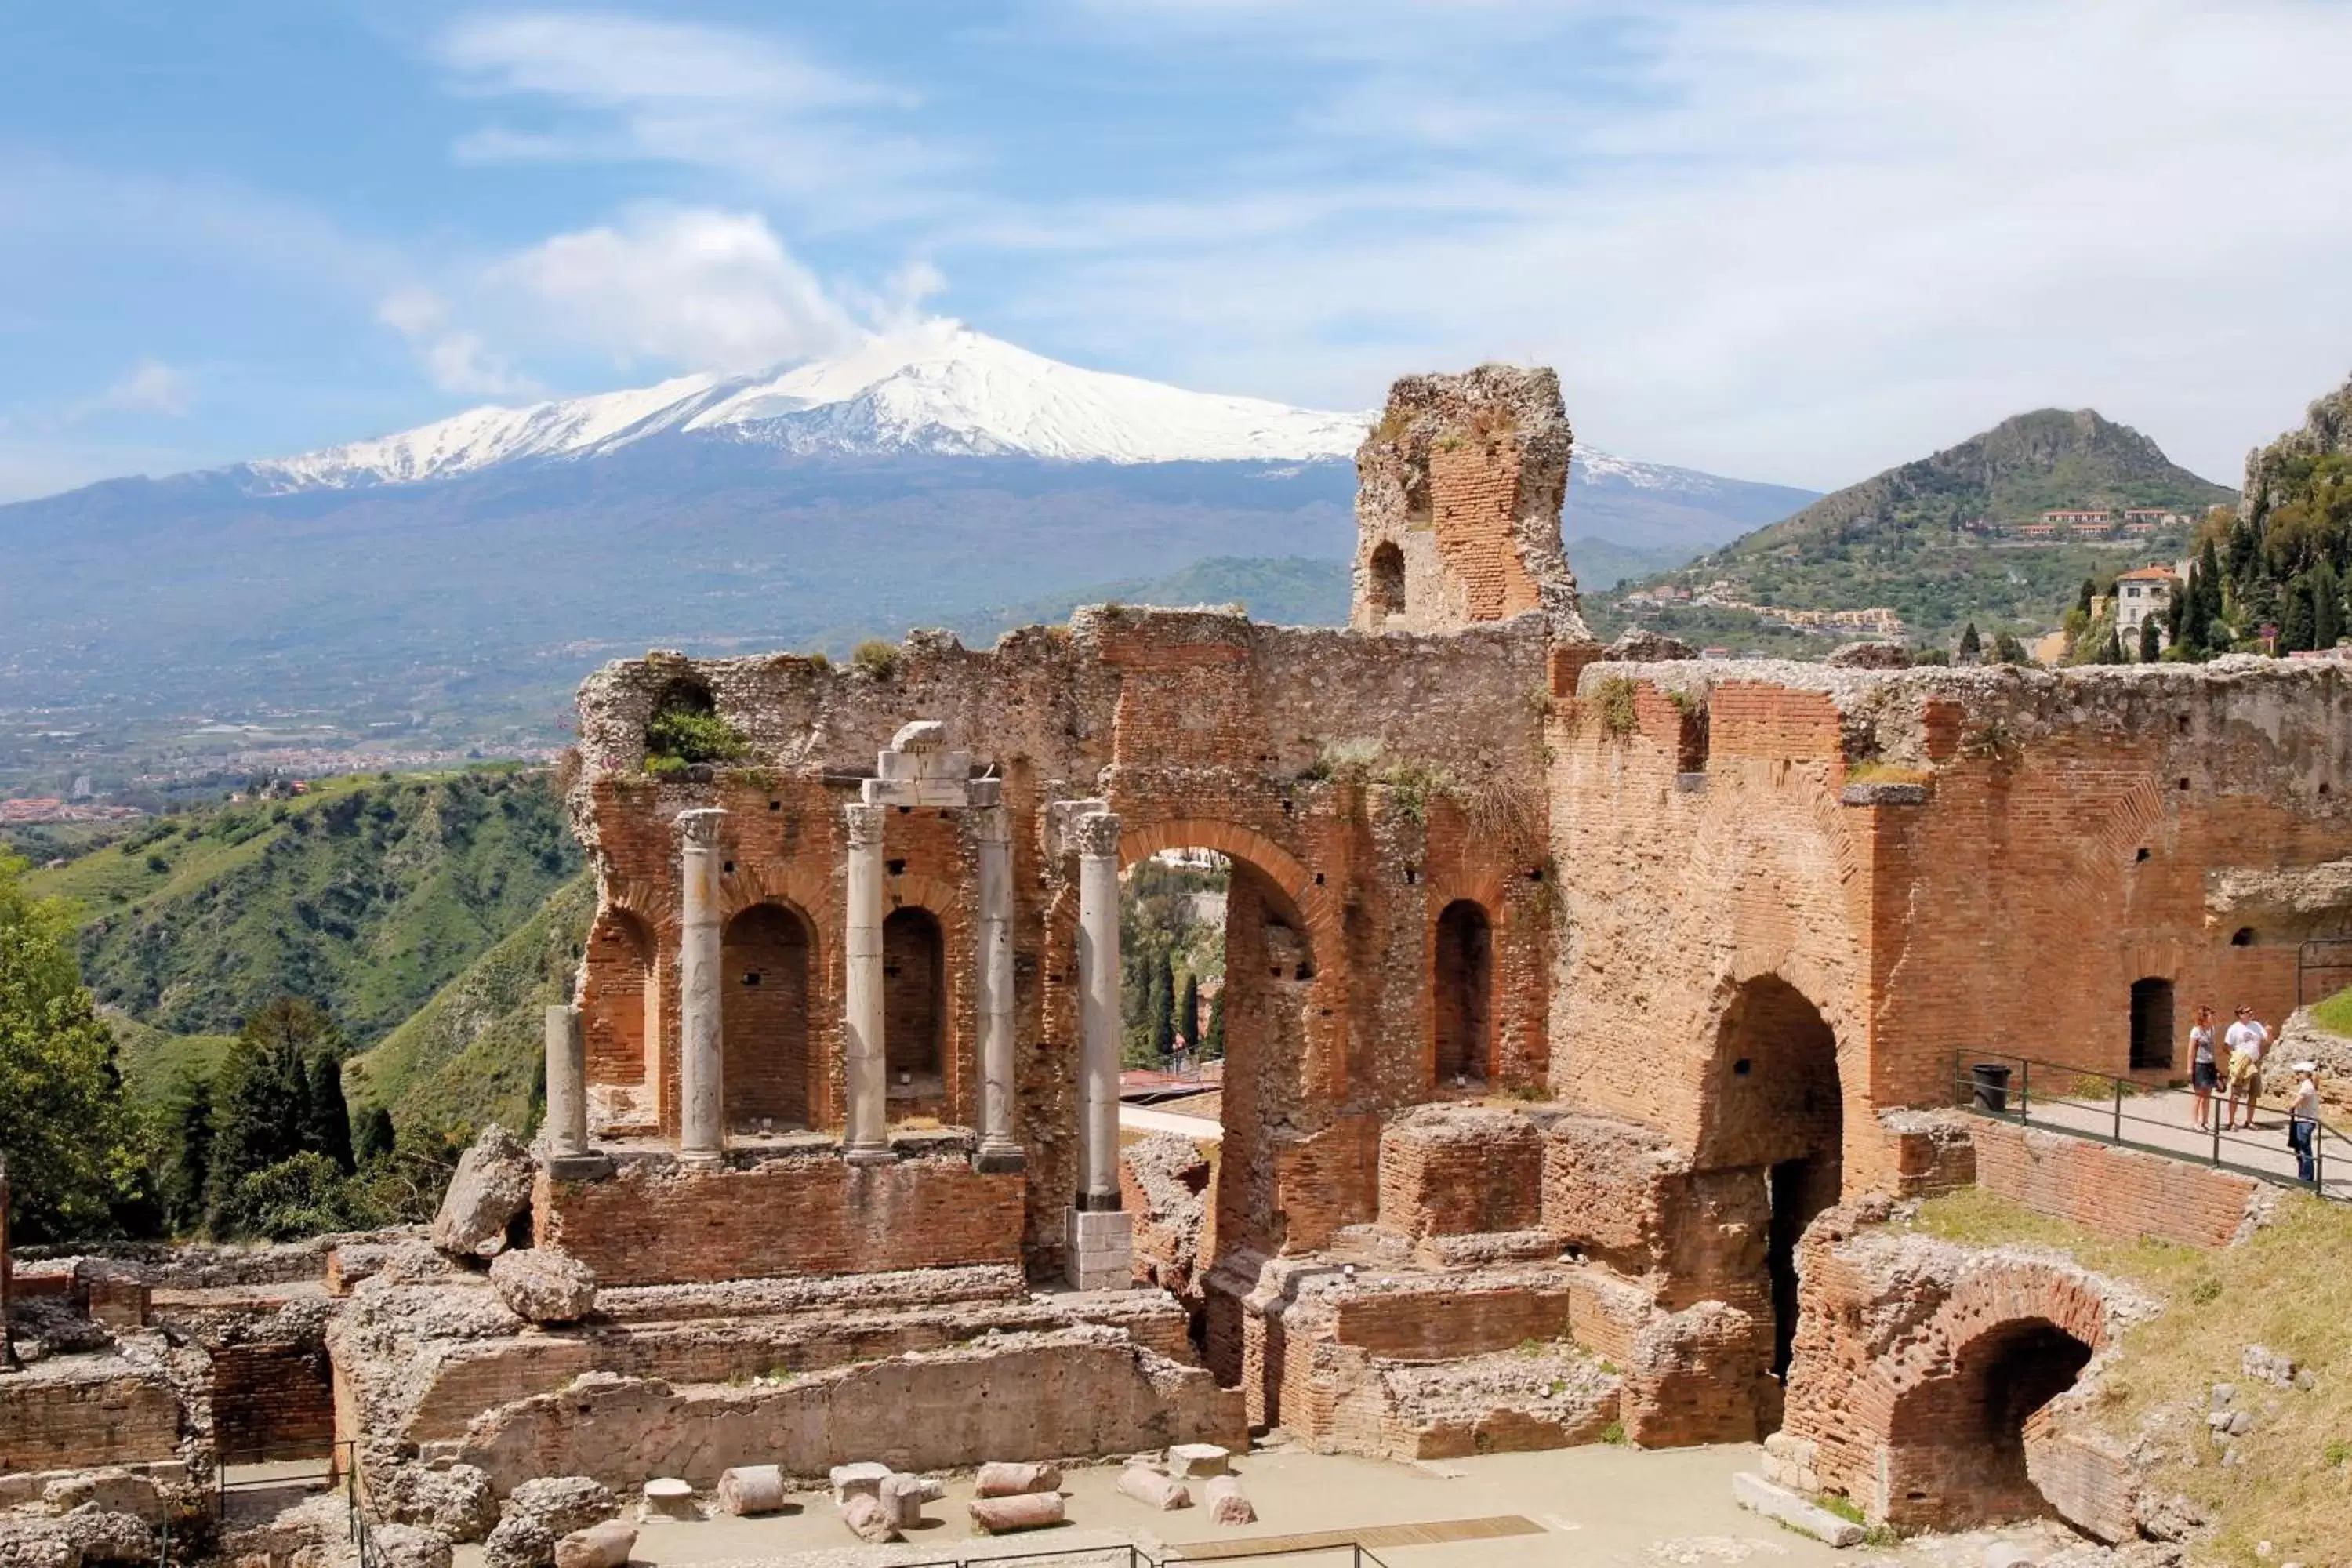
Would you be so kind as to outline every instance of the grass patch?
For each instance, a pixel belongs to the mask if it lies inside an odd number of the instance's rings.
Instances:
[[[2276,1222],[2237,1247],[2210,1252],[2153,1241],[2116,1242],[1972,1189],[1925,1203],[1914,1225],[1921,1232],[1977,1245],[2025,1244],[2062,1248],[2088,1268],[2127,1280],[2167,1303],[2160,1316],[2128,1331],[2106,1378],[2098,1421],[2128,1442],[2158,1410],[2169,1412],[2155,1485],[2189,1497],[2217,1525],[2215,1537],[2200,1561],[2252,1564],[2256,1541],[2271,1541],[2273,1561],[2335,1561],[2338,1543],[2352,1538],[2352,1497],[2340,1458],[2352,1428],[2352,1319],[2343,1310],[2341,1280],[2352,1277],[2352,1212],[2298,1193],[2279,1195]],[[2204,1424],[2213,1383],[2235,1384],[2239,1407],[2254,1414],[2255,1428],[2231,1445],[2243,1458],[2225,1468]],[[2313,1390],[2276,1389],[2243,1375],[2242,1349],[2256,1342],[2289,1357],[2316,1377]]]
[[[2352,1037],[2352,987],[2347,987],[2315,1004],[2312,1009],[2313,1021],[2321,1027],[2336,1034]]]
[[[1594,698],[1603,730],[1613,738],[1622,739],[1632,734],[1638,725],[1638,713],[1633,682],[1626,677],[1610,677],[1598,684]]]
[[[1619,1447],[1627,1446],[1628,1440],[1625,1426],[1622,1420],[1612,1420],[1603,1427],[1600,1435],[1600,1440],[1604,1444]]]

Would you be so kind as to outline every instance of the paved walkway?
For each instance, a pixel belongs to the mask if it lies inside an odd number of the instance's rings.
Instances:
[[[2128,1095],[2121,1101],[2121,1141],[2207,1163],[2214,1160],[2217,1145],[2213,1134],[2196,1126],[2193,1093],[2184,1089]],[[2286,1142],[2286,1117],[2283,1105],[2259,1107],[2253,1128],[2221,1133],[2217,1146],[2220,1161],[2290,1184],[2296,1180],[2296,1161]],[[2049,1100],[2035,1096],[2027,1107],[2027,1125],[2112,1139],[2117,1133],[2116,1107],[2111,1099],[2072,1098]],[[2327,1196],[2352,1200],[2352,1142],[2330,1130],[2321,1151],[2321,1173]],[[2013,1090],[2009,1106],[2013,1114],[2020,1105]],[[2218,1093],[2212,1102],[2217,1112],[2221,1105]]]
[[[1171,1111],[1122,1104],[1119,1109],[1119,1125],[1122,1131],[1176,1132],[1207,1143],[1221,1142],[1222,1129],[1218,1121]]]
[[[1236,1531],[1213,1525],[1201,1507],[1161,1514],[1114,1492],[1115,1465],[1066,1469],[1068,1526],[996,1539],[972,1536],[964,1505],[971,1494],[969,1476],[950,1480],[946,1499],[925,1509],[930,1523],[895,1548],[856,1546],[823,1494],[799,1493],[788,1513],[764,1518],[649,1523],[641,1529],[631,1563],[657,1568],[763,1563],[805,1568],[881,1568],[999,1554],[1066,1552],[1045,1568],[1126,1568],[1125,1544],[1132,1540],[1156,1555],[1179,1554],[1189,1542],[1232,1546],[1250,1538],[1520,1515],[1531,1528],[1526,1534],[1379,1548],[1380,1561],[1390,1568],[1850,1568],[1889,1563],[1889,1552],[1836,1552],[1737,1507],[1729,1496],[1732,1472],[1757,1468],[1758,1449],[1748,1445],[1655,1451],[1597,1445],[1565,1450],[1492,1455],[1412,1466],[1283,1448],[1237,1457],[1234,1464],[1260,1516],[1257,1525]],[[2037,1557],[2055,1548],[2063,1532],[2054,1526],[2031,1526],[1911,1545],[1901,1552],[1903,1568],[1979,1568],[1989,1542],[2030,1542]],[[1279,1558],[1276,1568],[1356,1568],[1345,1550]],[[480,1546],[457,1547],[456,1568],[481,1568]]]

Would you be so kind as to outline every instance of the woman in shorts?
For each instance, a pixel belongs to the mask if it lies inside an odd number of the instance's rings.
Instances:
[[[2219,1084],[2219,1075],[2212,1007],[2201,1003],[2195,1008],[2194,1020],[2189,1035],[2191,1052],[2196,1127],[2201,1131],[2209,1129],[2213,1092]]]

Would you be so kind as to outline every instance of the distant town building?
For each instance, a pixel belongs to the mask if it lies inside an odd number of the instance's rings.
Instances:
[[[2114,525],[2115,518],[2111,511],[2104,509],[2053,509],[2042,512],[2042,521],[2044,524],[2078,530],[2105,529]]]
[[[2152,616],[2158,618],[2160,635],[2173,593],[2180,580],[2169,567],[2152,565],[2117,574],[2115,600],[2118,637],[2128,647],[2139,635],[2140,624]]]

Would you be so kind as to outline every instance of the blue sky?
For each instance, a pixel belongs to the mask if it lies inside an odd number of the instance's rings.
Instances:
[[[2315,0],[1972,0],[1967,4],[1692,0],[1408,4],[1401,0],[961,0],[591,9],[296,0],[82,4],[0,10],[0,499],[381,435],[485,401],[518,401],[817,354],[894,319],[943,312],[1056,358],[1326,407],[1370,405],[1394,374],[1499,357],[1557,363],[1580,438],[1628,455],[1827,488],[1952,441],[2021,407],[2095,405],[2218,479],[2351,368],[2352,6]]]

